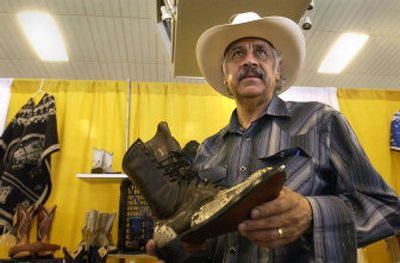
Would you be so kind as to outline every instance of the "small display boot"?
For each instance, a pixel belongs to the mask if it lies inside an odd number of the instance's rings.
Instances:
[[[32,244],[33,249],[35,254],[40,258],[53,258],[54,252],[60,249],[59,245],[50,243],[50,232],[56,208],[56,204],[49,209],[47,209],[42,205],[38,206],[37,223],[37,241]]]
[[[32,246],[29,243],[29,236],[33,213],[33,206],[29,206],[21,203],[16,206],[16,211],[14,217],[14,223],[16,243],[8,252],[10,258],[23,258],[31,256],[33,252]]]
[[[105,153],[106,152],[102,149],[100,150],[96,148],[93,148],[93,153],[92,151],[93,157],[93,165],[91,171],[91,173],[97,174],[102,173],[104,172],[103,167],[103,161]]]
[[[116,172],[113,172],[112,167],[113,153],[108,151],[104,150],[104,153],[102,163],[102,168],[104,173],[114,173]]]

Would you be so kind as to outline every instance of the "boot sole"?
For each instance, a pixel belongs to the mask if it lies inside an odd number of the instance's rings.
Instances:
[[[224,207],[202,222],[194,226],[190,229],[180,235],[180,240],[190,243],[200,243],[207,239],[226,233],[236,231],[239,224],[244,220],[249,218],[250,212],[256,206],[274,199],[278,196],[284,184],[286,175],[284,171],[280,169],[271,169],[260,176],[260,178],[231,198],[224,206]]]

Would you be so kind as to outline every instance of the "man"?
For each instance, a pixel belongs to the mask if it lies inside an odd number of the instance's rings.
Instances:
[[[242,222],[235,233],[230,233],[208,242],[210,252],[205,262],[356,262],[356,248],[394,234],[400,228],[400,203],[398,198],[371,165],[349,124],[341,114],[328,106],[317,102],[304,103],[283,101],[276,96],[291,86],[296,79],[305,57],[305,42],[301,31],[295,23],[284,17],[261,17],[251,12],[237,15],[230,24],[213,27],[202,34],[197,43],[196,53],[200,69],[208,82],[218,92],[235,100],[237,107],[233,113],[229,124],[217,134],[206,139],[199,148],[195,163],[199,175],[221,185],[234,186],[259,169],[276,162],[284,164],[287,176],[285,186],[277,199],[253,208],[249,219]],[[154,243],[147,246],[151,250]]]

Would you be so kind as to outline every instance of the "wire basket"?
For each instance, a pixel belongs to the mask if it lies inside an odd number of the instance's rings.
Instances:
[[[139,191],[140,190],[127,179],[122,181],[120,188],[119,220],[118,229],[118,250],[121,252],[140,252],[145,251],[145,246],[148,240],[152,238],[153,234],[153,221],[148,203],[146,201]]]

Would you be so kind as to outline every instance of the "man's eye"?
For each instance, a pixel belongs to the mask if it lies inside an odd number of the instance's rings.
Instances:
[[[242,57],[243,55],[243,51],[239,50],[235,51],[232,53],[232,56],[233,58],[238,57]]]
[[[268,56],[268,55],[267,51],[266,51],[262,49],[258,49],[260,50],[256,50],[256,54],[259,56]]]

